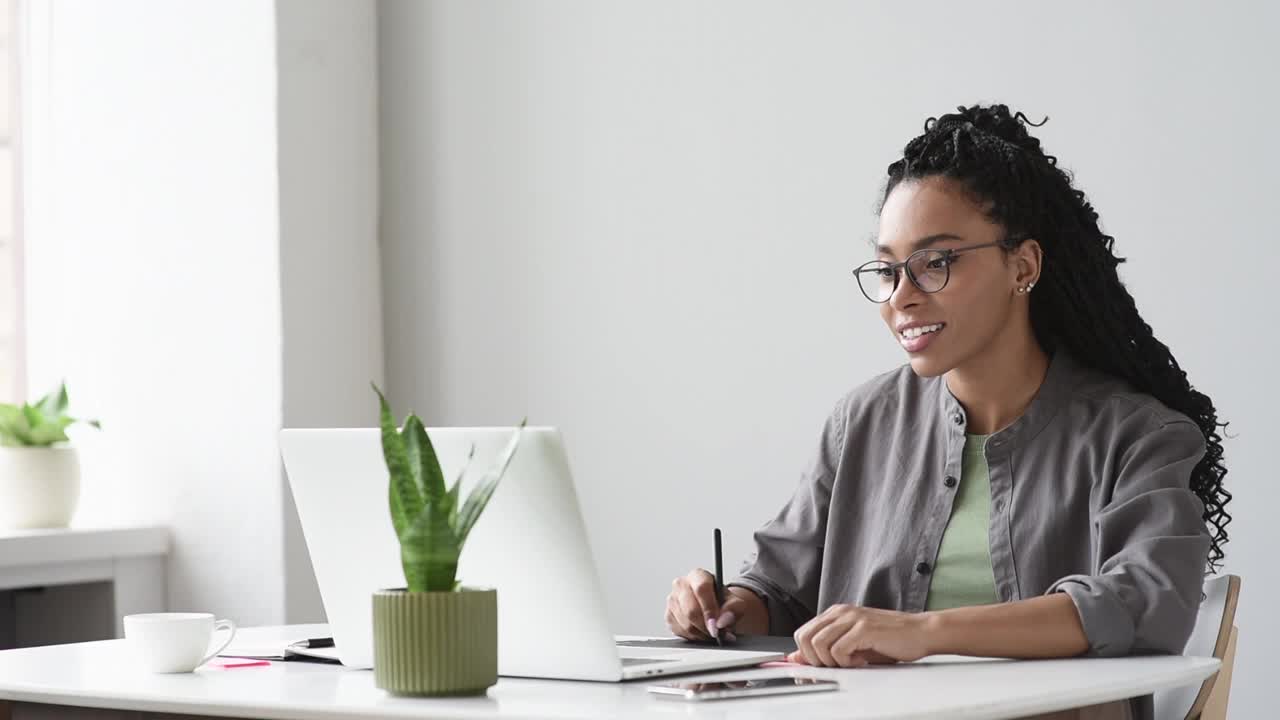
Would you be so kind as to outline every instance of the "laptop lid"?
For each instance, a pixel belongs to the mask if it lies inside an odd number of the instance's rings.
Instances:
[[[465,543],[456,577],[467,587],[498,587],[499,671],[500,675],[613,681],[622,678],[621,664],[609,626],[607,612],[560,434],[554,427],[527,427],[506,474]],[[372,667],[372,593],[377,589],[405,587],[388,506],[388,479],[377,429],[284,429],[280,436],[282,455],[339,657],[346,666]],[[461,489],[464,497],[499,455],[515,428],[431,428],[427,429],[448,485],[457,479],[473,444],[476,453]]]

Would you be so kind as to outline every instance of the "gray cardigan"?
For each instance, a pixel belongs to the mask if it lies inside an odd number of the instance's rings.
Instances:
[[[989,437],[985,447],[991,486],[989,545],[998,596],[1006,602],[1054,592],[1067,592],[1078,609],[1092,656],[1114,656],[1142,653],[1181,653],[1195,622],[1210,542],[1201,501],[1189,488],[1191,472],[1206,450],[1204,436],[1195,422],[1119,380],[1087,368],[1059,350],[1032,404],[1017,421]],[[825,608],[840,603],[906,611],[924,611],[932,569],[957,492],[945,478],[960,477],[966,414],[941,377],[921,379],[906,365],[868,381],[842,398],[824,426],[818,449],[789,502],[754,535],[756,549],[732,584],[750,588],[766,600],[771,635],[790,634]],[[1150,716],[1149,702],[1143,698],[1137,716]]]

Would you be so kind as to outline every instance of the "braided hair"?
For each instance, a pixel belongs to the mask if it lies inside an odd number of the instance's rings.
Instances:
[[[1002,245],[1009,251],[1031,237],[1041,244],[1045,269],[1030,300],[1030,317],[1035,338],[1047,352],[1061,346],[1084,364],[1123,380],[1194,420],[1206,439],[1206,452],[1193,471],[1189,488],[1204,502],[1203,519],[1212,528],[1208,567],[1212,573],[1223,558],[1230,516],[1224,508],[1233,496],[1223,486],[1223,453],[1217,412],[1210,398],[1193,387],[1166,345],[1155,337],[1149,324],[1144,321],[1115,268],[1126,259],[1113,254],[1114,238],[1100,230],[1097,214],[1082,191],[1072,186],[1072,178],[1026,129],[1033,124],[1020,112],[1012,115],[1007,105],[971,106],[925,121],[924,132],[906,144],[902,158],[888,165],[888,181],[880,207],[900,182],[939,175],[957,181],[981,204],[988,217],[1009,231]]]

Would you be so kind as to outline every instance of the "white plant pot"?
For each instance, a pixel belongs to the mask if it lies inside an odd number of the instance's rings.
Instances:
[[[58,528],[68,526],[77,507],[80,489],[80,470],[77,452],[73,447],[0,447],[0,529]]]

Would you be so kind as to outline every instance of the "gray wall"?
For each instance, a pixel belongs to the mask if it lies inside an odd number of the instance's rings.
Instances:
[[[830,406],[844,390],[904,360],[871,306],[860,298],[847,271],[864,258],[884,168],[925,120],[963,103],[1000,100],[1051,122],[1037,133],[1089,194],[1130,263],[1122,268],[1146,318],[1232,425],[1227,451],[1234,516],[1227,570],[1245,576],[1233,716],[1267,715],[1267,650],[1280,639],[1265,600],[1279,589],[1268,550],[1275,533],[1268,514],[1280,499],[1264,452],[1280,428],[1272,413],[1275,343],[1267,310],[1279,254],[1266,210],[1280,181],[1280,153],[1268,127],[1280,110],[1273,74],[1278,58],[1270,34],[1280,19],[1275,3],[1075,3],[1056,7],[998,2],[833,3],[829,2],[506,3],[388,1],[380,6],[380,131],[386,364],[390,389],[435,424],[507,424],[524,417],[563,428],[618,631],[658,631],[671,577],[710,560],[710,529],[723,526],[731,558],[745,554],[752,531],[790,494]]]
[[[278,146],[282,325],[282,415],[284,427],[362,427],[377,424],[376,399],[368,383],[383,381],[383,361],[377,225],[378,195],[377,147],[376,14],[373,0],[276,0]],[[282,471],[285,619],[291,623],[324,621],[325,614],[292,497]]]

